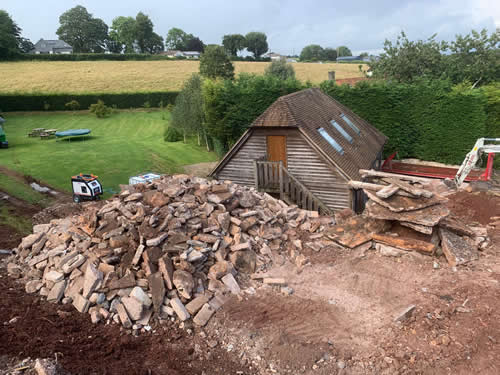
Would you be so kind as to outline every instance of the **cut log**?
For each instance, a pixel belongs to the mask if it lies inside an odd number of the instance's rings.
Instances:
[[[382,198],[388,198],[396,193],[399,189],[399,187],[391,184],[384,187],[378,191],[376,193],[377,197]]]
[[[415,182],[425,183],[429,183],[432,179],[421,177],[411,176],[399,174],[390,173],[372,170],[360,169],[359,172],[362,177],[368,176],[379,177],[397,178],[397,179]]]
[[[432,234],[433,230],[433,227],[422,225],[412,223],[408,222],[400,222],[401,225],[404,226],[408,227],[418,232],[426,234]]]
[[[372,200],[384,207],[385,207],[394,212],[412,211],[419,210],[423,208],[439,204],[447,200],[441,197],[425,198],[414,198],[398,196],[393,196],[386,199],[381,199],[375,194],[369,191],[365,191],[366,195]]]
[[[474,237],[477,235],[476,234],[473,230],[469,229],[466,225],[456,219],[456,218],[448,216],[439,223],[439,226],[455,233],[459,235],[465,235],[470,237]]]
[[[441,246],[449,265],[453,267],[459,265],[465,264],[471,261],[478,259],[478,254],[477,247],[468,242],[464,239],[456,234],[448,230],[443,228],[439,228],[439,234],[441,238]]]
[[[397,237],[384,234],[373,234],[373,239],[378,242],[394,247],[405,250],[412,251],[416,251],[423,252],[428,254],[432,254],[436,249],[436,245],[428,242],[404,237]]]
[[[392,220],[408,222],[421,225],[429,226],[431,227],[436,225],[445,217],[449,215],[449,210],[443,205],[436,205],[424,208],[416,211],[402,212],[394,212],[372,201],[368,201],[366,205],[365,213],[368,217],[385,220]]]
[[[434,195],[431,191],[414,187],[407,183],[403,181],[395,179],[396,178],[383,178],[383,180],[391,185],[396,186],[400,189],[405,191],[411,194],[416,197],[418,197],[422,196],[426,198],[430,198]]]

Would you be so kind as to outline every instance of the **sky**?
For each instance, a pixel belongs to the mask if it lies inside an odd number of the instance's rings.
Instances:
[[[348,46],[354,54],[365,52],[376,54],[381,52],[385,38],[393,41],[402,29],[411,40],[426,39],[436,32],[438,40],[453,40],[456,34],[464,34],[485,28],[491,33],[500,27],[500,0],[373,0],[369,1],[301,0],[197,0],[143,0],[139,1],[121,0],[44,0],[42,6],[39,0],[1,0],[0,9],[5,9],[23,30],[23,36],[28,38],[34,43],[40,39],[57,39],[56,31],[59,25],[59,16],[65,11],[76,5],[82,5],[95,17],[100,18],[110,26],[115,16],[135,16],[140,10],[151,17],[156,32],[164,38],[171,27],[178,27],[201,38],[205,44],[221,43],[223,35],[236,33],[245,34],[251,31],[261,31],[266,33],[271,51],[283,54],[300,54],[301,49],[308,44],[318,44],[324,47]]]

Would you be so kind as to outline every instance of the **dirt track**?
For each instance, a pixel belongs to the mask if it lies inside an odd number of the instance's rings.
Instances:
[[[414,373],[435,374],[500,374],[500,229],[488,231],[495,243],[483,252],[478,262],[453,272],[443,257],[437,259],[440,268],[434,269],[432,257],[407,254],[401,258],[382,257],[371,250],[365,252],[339,251],[332,248],[309,254],[312,264],[300,270],[286,262],[272,270],[273,276],[285,276],[294,293],[289,296],[281,295],[278,290],[265,286],[258,288],[255,295],[245,294],[241,300],[235,298],[220,311],[204,330],[168,323],[164,326],[153,326],[153,332],[134,337],[114,325],[91,324],[87,315],[78,314],[71,306],[51,304],[25,293],[22,284],[7,278],[5,268],[0,270],[3,291],[0,312],[0,373],[26,358],[56,358],[63,369],[72,374],[236,374],[238,370],[245,374],[289,373],[294,374],[410,374]],[[449,207],[467,222],[488,223],[491,216],[499,214],[500,197],[483,193],[461,193],[450,198]],[[402,324],[393,322],[396,314],[412,303],[417,306],[412,318]],[[0,241],[0,248],[10,246],[19,239],[14,233]],[[4,324],[16,316],[17,322]],[[31,215],[29,210],[22,214]]]

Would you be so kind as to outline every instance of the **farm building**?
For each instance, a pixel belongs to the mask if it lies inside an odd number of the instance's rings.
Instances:
[[[351,180],[360,180],[359,169],[375,168],[379,167],[384,145],[387,138],[370,124],[355,114],[348,108],[316,88],[311,88],[281,97],[259,116],[212,171],[210,176],[223,180],[230,180],[236,183],[255,187],[259,190],[277,194],[284,200],[306,209],[313,209],[328,213],[345,208],[358,208],[363,198],[354,194],[347,184]]]

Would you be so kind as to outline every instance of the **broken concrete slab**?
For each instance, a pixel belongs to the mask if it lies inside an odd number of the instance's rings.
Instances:
[[[176,297],[170,300],[170,304],[173,309],[181,321],[184,321],[190,318],[190,314],[189,313],[186,309],[184,305],[180,300],[178,297]]]
[[[209,300],[207,296],[203,295],[202,295],[195,298],[191,301],[185,306],[187,311],[192,315],[196,314],[201,308],[204,304],[208,303]]]
[[[166,291],[164,281],[161,272],[156,272],[148,277],[149,286],[151,291],[152,296],[152,300],[155,312],[159,313],[165,296]]]
[[[416,308],[416,306],[414,305],[410,305],[410,306],[406,308],[401,312],[397,314],[394,320],[396,322],[401,322],[406,320],[411,317]]]
[[[460,265],[466,264],[479,258],[477,248],[476,246],[468,242],[463,238],[456,234],[444,228],[439,228],[439,233],[441,240],[441,245],[444,254],[450,266],[454,267]]]
[[[128,329],[132,327],[132,323],[129,316],[128,315],[127,311],[122,303],[119,302],[115,304],[116,310],[120,319],[120,321],[122,324],[124,328]]]
[[[373,201],[369,201],[366,205],[365,214],[370,217],[383,220],[402,221],[431,227],[437,225],[439,222],[450,214],[450,210],[443,205],[439,204],[417,210],[418,211],[400,212],[393,212]]]
[[[192,276],[189,272],[182,270],[176,270],[173,274],[173,283],[180,294],[182,296],[185,298],[190,299],[194,286],[194,281]]]
[[[174,288],[173,281],[173,277],[174,269],[172,261],[168,255],[168,253],[158,260],[158,264],[159,270],[161,273],[165,281],[166,285],[169,290],[171,290]]]
[[[143,305],[148,308],[152,305],[152,301],[142,288],[138,286],[137,286],[132,289],[132,290],[128,296],[133,297],[139,301]]]
[[[196,325],[201,326],[205,326],[215,312],[215,308],[214,310],[208,303],[205,303],[201,309],[196,315],[193,319],[193,321]]]
[[[71,296],[72,300],[73,299],[72,303],[75,308],[80,312],[85,314],[88,310],[89,306],[89,301],[80,294],[76,293]]]
[[[127,312],[129,317],[133,320],[139,320],[141,317],[144,310],[144,306],[141,301],[133,297],[122,297],[121,301]]]
[[[238,284],[233,275],[229,273],[221,278],[221,280],[229,289],[233,294],[240,294],[241,292],[241,290]]]
[[[89,298],[90,296],[98,287],[101,284],[103,276],[102,272],[95,268],[95,267],[92,263],[88,263],[84,277],[83,288],[83,292],[82,294],[84,298]]]
[[[51,290],[50,291],[47,297],[47,301],[55,303],[59,303],[63,297],[66,286],[66,280],[62,280],[60,281],[55,283]]]

